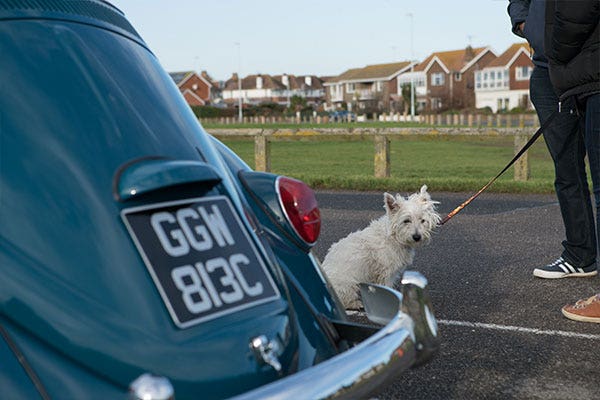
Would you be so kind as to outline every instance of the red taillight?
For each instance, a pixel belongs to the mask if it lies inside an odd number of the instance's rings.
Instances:
[[[319,236],[321,223],[320,214],[314,193],[304,182],[286,177],[279,177],[277,183],[280,200],[284,211],[289,221],[294,228],[296,232],[303,240],[309,244],[314,244]]]

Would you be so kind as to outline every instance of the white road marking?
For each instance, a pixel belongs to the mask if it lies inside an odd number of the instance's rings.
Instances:
[[[510,326],[486,323],[482,323],[450,320],[437,320],[438,324],[444,325],[486,329],[509,331],[513,332],[526,333],[540,335],[559,336],[571,338],[575,338],[595,340],[600,340],[600,334],[589,334],[566,331],[554,330],[545,330],[534,328],[530,328],[514,326]]]
[[[566,331],[554,330],[542,330],[542,329],[513,326],[485,323],[450,320],[444,320],[442,319],[437,321],[439,325],[455,326],[472,328],[498,330],[505,331],[532,334],[539,335],[558,336],[581,339],[600,340],[600,334],[589,334]],[[347,315],[356,315],[365,317],[366,313],[362,311],[351,310],[347,310]]]

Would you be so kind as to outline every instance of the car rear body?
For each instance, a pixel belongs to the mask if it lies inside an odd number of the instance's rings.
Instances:
[[[392,313],[381,321],[388,330],[356,327],[349,323],[310,251],[311,244],[297,233],[281,200],[281,177],[253,172],[230,151],[203,131],[173,82],[121,12],[104,1],[0,0],[0,52],[3,60],[0,75],[0,233],[0,354],[9,366],[0,373],[6,398],[124,398],[140,376],[161,377],[173,388],[176,398],[226,398],[238,395],[265,397],[253,389],[282,393],[275,385],[298,388],[298,373],[314,374],[316,366],[338,362],[361,364],[360,340],[364,349],[387,340],[384,351],[371,349],[387,367],[372,380],[347,376],[343,386],[328,380],[314,397],[340,396],[375,391],[379,383],[413,364],[416,352],[414,322],[402,312],[401,296]]]

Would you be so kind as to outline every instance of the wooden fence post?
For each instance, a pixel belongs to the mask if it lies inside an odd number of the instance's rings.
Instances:
[[[528,152],[526,152],[514,163],[514,181],[527,181],[530,176],[530,166],[528,160]],[[514,140],[514,149],[516,155],[529,140],[529,135],[521,133],[515,135]]]
[[[375,152],[374,163],[375,177],[379,178],[390,177],[390,141],[387,135],[377,134],[374,136]]]
[[[262,132],[255,136],[255,170],[262,172],[270,172],[271,168],[270,146],[270,142],[267,136]]]

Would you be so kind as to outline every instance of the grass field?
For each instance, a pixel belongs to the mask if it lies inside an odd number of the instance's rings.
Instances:
[[[374,179],[374,146],[371,138],[349,141],[322,140],[276,141],[271,142],[271,160],[272,172],[299,178],[316,188],[363,190],[388,190],[411,191],[426,183],[432,191],[476,191],[500,171],[514,156],[513,137],[495,136],[431,136],[413,137],[403,136],[391,140],[391,178]],[[510,169],[488,190],[499,192],[549,193],[553,191],[553,164],[542,138],[528,151],[531,173],[530,181],[518,182],[513,181],[514,170]],[[228,139],[223,141],[253,168],[254,165],[254,143],[252,139]]]

